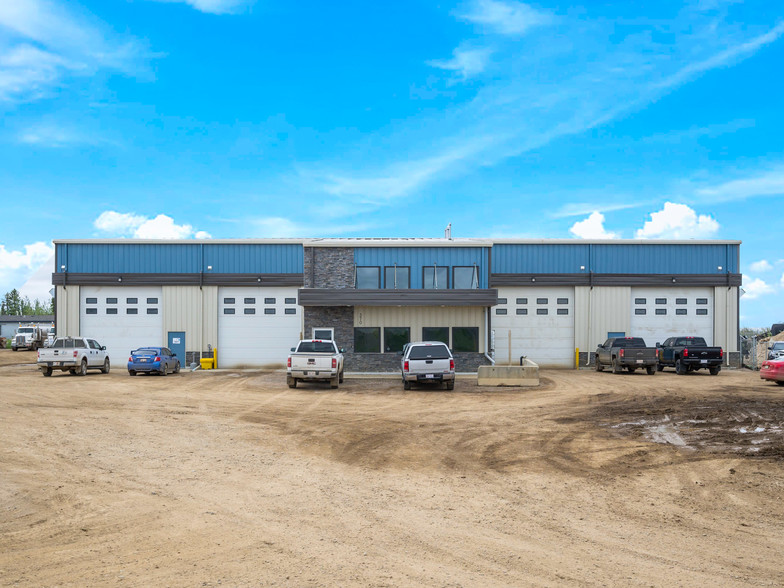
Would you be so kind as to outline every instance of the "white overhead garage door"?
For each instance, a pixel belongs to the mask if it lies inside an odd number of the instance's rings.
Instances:
[[[509,343],[511,335],[511,356],[513,365],[519,363],[520,356],[524,355],[541,366],[572,367],[575,361],[574,330],[574,287],[511,287],[499,289],[499,304],[492,309],[491,327],[495,334],[496,362],[502,365],[509,361]]]
[[[80,335],[96,339],[102,345],[106,346],[112,363],[115,367],[124,366],[131,350],[144,346],[161,346],[163,337],[162,292],[161,287],[151,287],[81,286],[80,291]]]
[[[290,348],[296,345],[301,331],[302,310],[297,304],[297,288],[241,287],[220,287],[219,293],[218,342],[218,367],[223,368],[278,366],[284,365]]]
[[[633,287],[631,305],[631,336],[642,337],[649,346],[673,336],[699,336],[705,338],[709,345],[713,344],[714,299],[713,288],[687,287],[683,288],[663,288]]]

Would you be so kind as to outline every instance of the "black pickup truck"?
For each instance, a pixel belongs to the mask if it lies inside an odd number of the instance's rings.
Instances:
[[[607,366],[612,368],[613,373],[621,373],[624,367],[631,373],[640,368],[645,368],[649,375],[655,375],[657,362],[656,349],[651,347],[647,347],[643,339],[638,337],[625,337],[621,338],[608,338],[604,344],[600,344],[597,348],[595,360],[595,369],[600,372]]]
[[[657,370],[661,371],[666,367],[674,367],[677,374],[681,375],[704,368],[709,369],[711,375],[719,374],[723,360],[723,348],[708,346],[704,338],[691,336],[670,337],[661,344],[657,342]]]

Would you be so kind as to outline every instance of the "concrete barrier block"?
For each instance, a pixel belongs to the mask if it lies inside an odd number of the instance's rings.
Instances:
[[[478,385],[483,386],[520,386],[527,387],[539,385],[539,366],[535,363],[525,358],[523,365],[501,366],[497,365],[493,366],[479,366],[477,374]]]

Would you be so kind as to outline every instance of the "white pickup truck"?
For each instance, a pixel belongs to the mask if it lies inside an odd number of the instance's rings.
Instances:
[[[55,339],[51,347],[38,350],[38,357],[37,364],[44,376],[51,376],[53,370],[68,371],[72,374],[86,375],[88,369],[100,369],[102,373],[110,373],[110,363],[105,346],[101,346],[93,339],[78,337],[63,337]]]
[[[338,384],[343,382],[344,358],[342,354],[344,350],[338,348],[335,342],[330,340],[309,339],[300,341],[296,348],[292,348],[287,361],[287,383],[290,388],[296,388],[297,382],[301,380],[306,381],[329,381],[332,388],[338,388]]]
[[[443,384],[449,390],[453,390],[455,381],[455,364],[453,356],[446,344],[436,341],[406,343],[402,352],[401,365],[401,372],[404,388],[410,390],[412,383]]]

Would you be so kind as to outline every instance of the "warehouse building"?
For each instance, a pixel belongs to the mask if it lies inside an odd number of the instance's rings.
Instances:
[[[650,345],[676,334],[692,334],[724,348],[728,366],[739,362],[739,241],[531,240],[461,239],[273,239],[185,241],[55,240],[56,325],[58,334],[91,336],[106,345],[115,366],[125,362],[130,350],[145,345],[167,345],[190,364],[216,351],[219,368],[282,366],[289,349],[299,338],[333,338],[346,350],[347,372],[393,372],[399,370],[397,352],[410,340],[442,340],[454,350],[458,371],[475,371],[480,364],[518,362],[523,355],[545,367],[589,366],[597,344],[612,336],[642,336]]]

